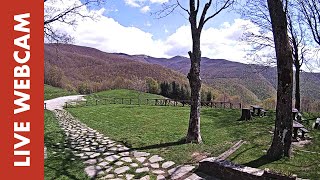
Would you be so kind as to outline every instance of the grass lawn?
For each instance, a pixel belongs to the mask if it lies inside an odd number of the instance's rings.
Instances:
[[[48,111],[45,111],[45,128],[44,135],[45,145],[47,148],[47,157],[45,160],[44,168],[45,170],[45,180],[57,180],[55,179],[63,180],[82,180],[89,179],[85,174],[83,170],[84,168],[83,164],[80,160],[73,156],[71,150],[63,150],[64,136],[63,132],[60,128],[52,112]],[[58,146],[57,143],[61,143]]]
[[[209,109],[203,108],[201,116],[201,131],[204,144],[199,145],[195,144],[183,144],[178,141],[186,135],[188,125],[189,107],[142,106],[114,104],[116,105],[103,105],[72,108],[68,109],[72,114],[91,127],[101,132],[115,140],[119,141],[132,148],[159,154],[167,159],[172,160],[178,163],[193,163],[197,161],[193,156],[195,153],[202,154],[208,153],[212,156],[217,156],[229,148],[236,142],[241,139],[248,142],[244,145],[228,159],[238,163],[247,164],[251,166],[270,169],[287,174],[297,174],[301,177],[315,179],[320,177],[320,155],[295,150],[293,159],[283,159],[273,162],[267,162],[261,158],[270,145],[272,136],[269,131],[272,129],[274,122],[272,115],[268,117],[256,118],[252,121],[246,122],[235,121],[240,117],[240,110],[218,109]],[[320,153],[319,139],[320,133],[314,131],[310,134],[314,137],[314,143],[302,149]]]
[[[48,85],[45,84],[44,87],[44,99],[47,100],[63,96],[65,96],[77,94],[78,93],[73,92],[70,92],[66,90],[59,88]]]
[[[140,93],[137,91],[133,90],[119,89],[115,89],[117,90],[112,90],[104,91],[92,94],[87,96],[87,99],[91,99],[94,98],[98,99],[111,98],[129,98],[136,99],[140,97],[141,99],[145,99],[150,98],[148,99],[157,98],[164,98],[163,96],[159,95],[152,94],[148,93]]]

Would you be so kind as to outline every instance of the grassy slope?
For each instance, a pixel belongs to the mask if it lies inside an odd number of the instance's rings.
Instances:
[[[273,117],[269,117],[257,118],[253,121],[247,122],[240,122],[236,121],[240,116],[239,110],[207,109],[202,109],[201,122],[201,130],[204,143],[200,145],[192,144],[179,144],[178,141],[185,136],[188,126],[189,108],[185,107],[142,106],[119,105],[103,105],[74,108],[69,109],[70,112],[91,127],[107,135],[116,140],[121,141],[128,146],[159,154],[178,163],[187,163],[194,162],[192,155],[194,152],[209,153],[213,156],[217,156],[229,148],[232,144],[241,139],[245,140],[249,142],[239,149],[230,159],[236,162],[244,164],[248,163],[252,166],[260,167],[264,168],[267,167],[271,169],[289,174],[294,173],[302,177],[313,179],[320,176],[320,157],[318,154],[304,153],[300,151],[294,153],[294,157],[290,160],[284,159],[270,163],[264,165],[264,161],[254,161],[263,155],[270,145],[272,136],[269,132],[274,124]],[[314,138],[314,143],[303,149],[320,152],[320,144],[319,140],[320,132],[312,132],[311,134]],[[115,96],[121,94],[116,92]]]
[[[77,93],[71,92],[70,92],[66,90],[59,88],[58,88],[48,85],[45,84],[44,87],[44,99],[46,100],[56,98],[62,96],[73,95]]]
[[[45,180],[57,179],[61,180],[78,179],[84,180],[89,178],[85,175],[83,171],[84,167],[82,162],[74,156],[70,150],[63,150],[64,136],[63,132],[60,128],[52,112],[48,111],[45,111],[45,133],[44,131],[45,144],[47,148],[47,159],[45,159]],[[58,142],[61,145],[57,145]]]
[[[163,96],[159,95],[152,94],[148,93],[140,93],[139,95],[139,92],[134,90],[118,89],[114,90],[104,91],[96,93],[95,93],[91,95],[87,96],[87,99],[95,99],[114,98],[131,98],[136,99],[140,97],[141,99],[145,99],[150,98],[148,99],[156,98],[161,99],[159,98],[164,98]]]

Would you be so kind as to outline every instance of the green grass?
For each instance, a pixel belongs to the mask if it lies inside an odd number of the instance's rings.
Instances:
[[[44,99],[47,100],[63,96],[73,95],[77,93],[74,92],[70,92],[66,90],[59,88],[48,85],[45,84],[44,87]]]
[[[85,174],[83,170],[84,168],[83,164],[80,160],[73,156],[71,150],[64,150],[63,146],[64,140],[64,136],[63,132],[60,128],[52,112],[48,111],[45,111],[45,130],[44,135],[45,145],[47,148],[47,157],[45,160],[44,168],[45,170],[45,180],[57,180],[55,179],[63,180],[71,180],[77,179],[82,180],[89,179]],[[57,143],[61,143],[58,146]]]
[[[128,98],[137,99],[140,97],[142,99],[154,99],[158,98],[159,99],[164,98],[163,96],[154,94],[146,93],[142,93],[138,91],[133,90],[121,89],[116,89],[114,90],[104,91],[92,94],[87,96],[87,99],[96,99],[113,98],[123,98],[130,99]]]
[[[166,98],[160,95],[153,94],[141,92],[133,90],[121,89],[114,89],[116,90],[101,91],[103,92],[94,93],[86,96],[87,102],[82,102],[78,105],[82,106],[86,105],[107,104],[115,104],[113,103],[120,104],[128,104],[136,105],[140,104],[141,105],[152,104],[156,103],[154,99],[162,99]],[[149,101],[146,100],[149,99]]]
[[[91,127],[118,141],[123,143],[129,147],[158,154],[169,160],[172,160],[178,163],[193,163],[197,161],[191,155],[196,152],[201,153],[208,153],[212,156],[217,156],[227,150],[236,142],[241,139],[248,142],[244,145],[228,159],[238,163],[245,164],[260,168],[268,168],[275,171],[287,174],[296,174],[300,177],[315,179],[320,176],[320,155],[303,152],[295,149],[293,158],[289,159],[283,159],[272,162],[266,162],[261,158],[265,153],[271,143],[272,135],[270,132],[274,123],[274,117],[255,118],[253,121],[243,122],[236,121],[240,116],[240,110],[218,109],[209,109],[203,108],[201,114],[201,132],[204,144],[183,144],[178,142],[186,135],[188,125],[189,107],[147,106],[124,105],[118,104],[112,104],[110,105],[103,105],[74,108],[68,109],[72,114]],[[313,144],[302,148],[306,150],[320,153],[320,132],[312,131]]]

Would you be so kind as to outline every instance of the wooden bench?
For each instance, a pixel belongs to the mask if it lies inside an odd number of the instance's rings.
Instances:
[[[266,116],[267,112],[267,110],[263,109],[262,109],[260,113],[260,116]]]
[[[304,137],[306,133],[310,133],[309,132],[306,128],[302,127],[304,128],[300,128],[300,130],[302,134],[302,138],[306,138]]]

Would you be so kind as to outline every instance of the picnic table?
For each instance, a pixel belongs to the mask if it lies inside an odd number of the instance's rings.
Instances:
[[[298,118],[297,117],[297,115],[299,112],[296,108],[292,108],[293,118],[294,119]]]
[[[298,122],[294,120],[293,121],[293,128],[294,138],[297,138],[298,134],[298,130],[301,128],[304,128],[304,126]]]
[[[256,116],[257,115],[258,116],[262,116],[263,114],[262,115],[263,108],[257,105],[251,105],[251,106],[253,110],[253,114],[251,115]]]

